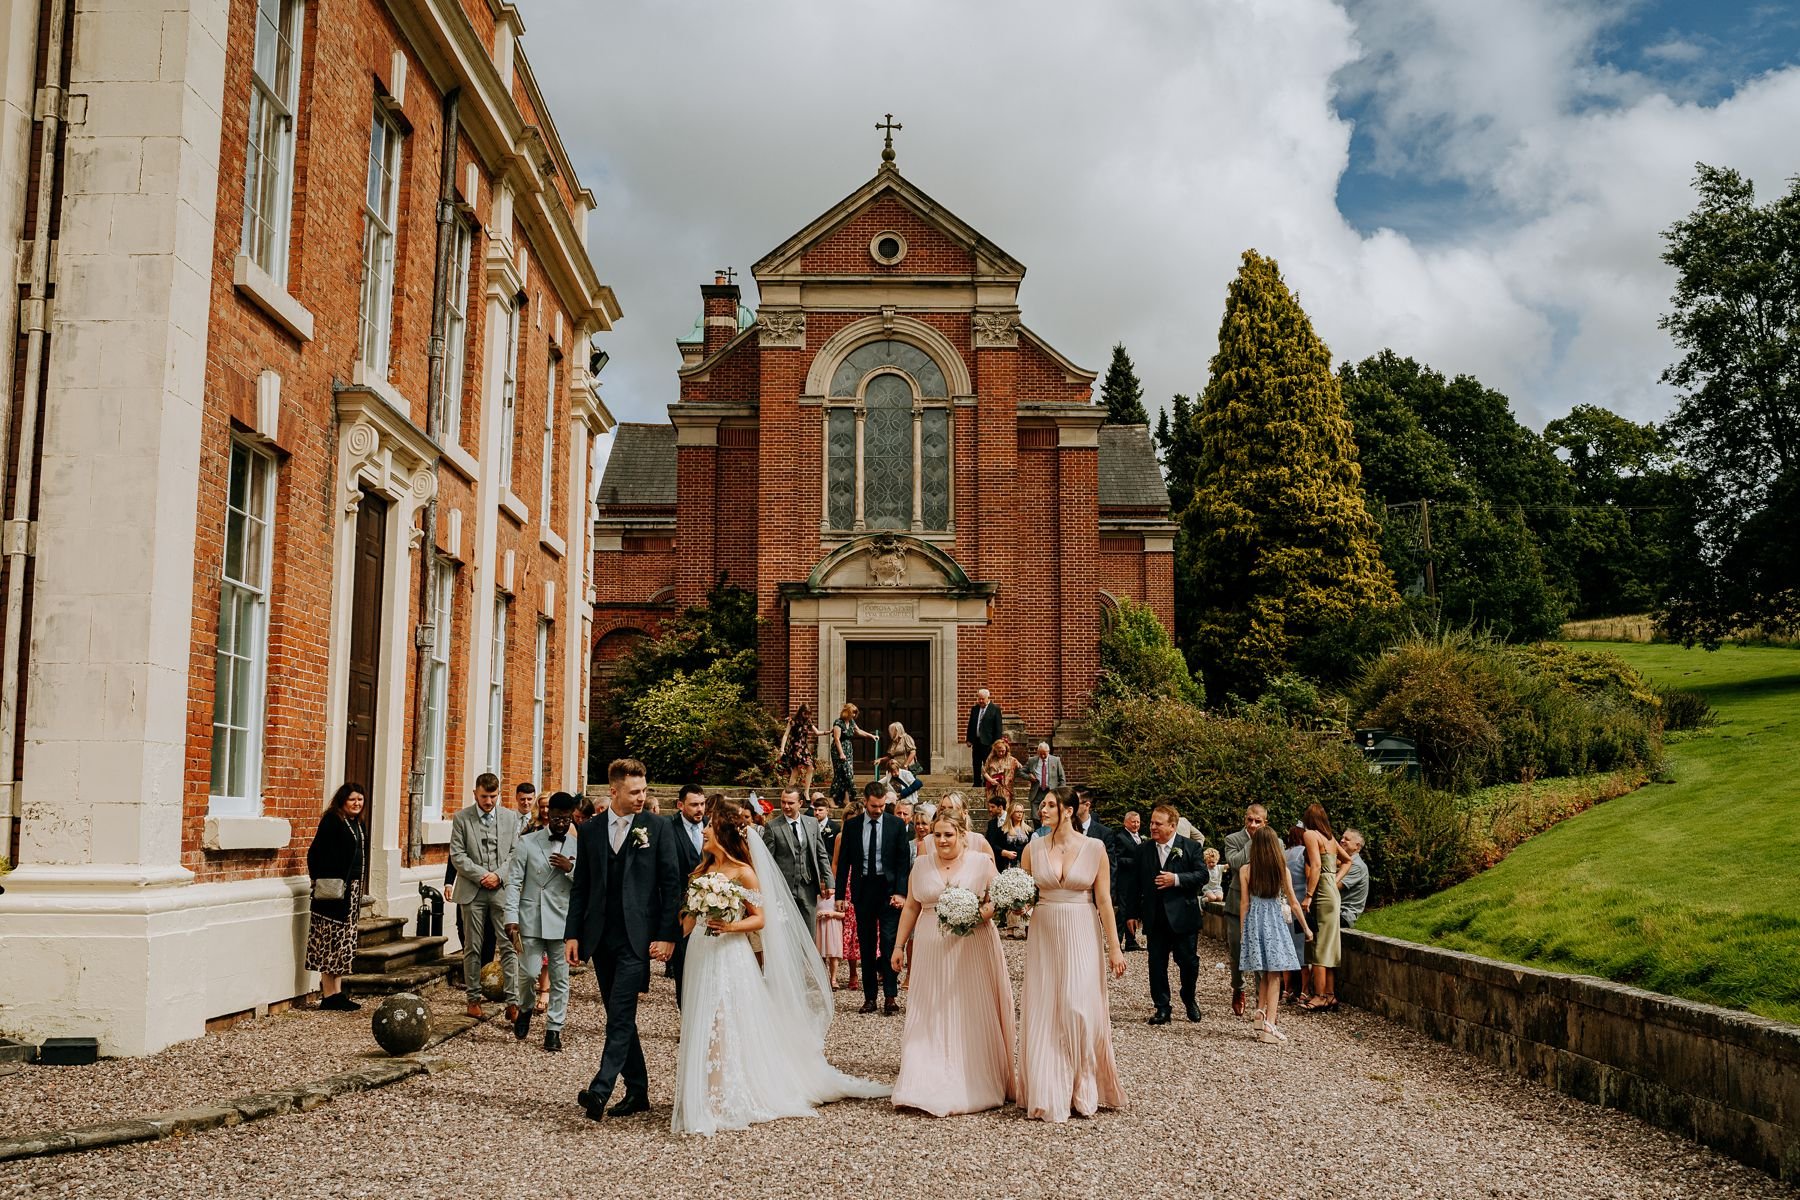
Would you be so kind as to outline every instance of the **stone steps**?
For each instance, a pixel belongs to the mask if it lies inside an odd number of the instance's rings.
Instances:
[[[404,937],[404,929],[408,922],[405,917],[388,917],[364,916],[358,922],[358,948],[359,952],[395,941]]]
[[[344,976],[342,981],[345,992],[357,996],[381,996],[414,991],[449,978],[460,980],[462,967],[461,957],[441,956],[423,963],[415,963],[397,970],[382,972],[360,972]]]
[[[442,947],[449,940],[445,936],[399,938],[364,947],[359,941],[353,965],[357,974],[391,974],[443,957]]]

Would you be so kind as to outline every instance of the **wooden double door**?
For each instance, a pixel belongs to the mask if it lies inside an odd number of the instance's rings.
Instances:
[[[883,753],[887,745],[887,726],[898,720],[917,743],[919,773],[929,773],[931,761],[931,733],[929,643],[922,641],[850,641],[846,643],[846,690],[844,700],[859,706],[858,725],[880,736]],[[860,762],[870,762],[875,755],[859,746],[856,759]]]

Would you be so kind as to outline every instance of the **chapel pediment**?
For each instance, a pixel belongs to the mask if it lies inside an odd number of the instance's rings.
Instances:
[[[813,278],[927,275],[968,277],[1015,285],[1025,276],[1025,266],[907,180],[892,166],[884,166],[873,178],[819,216],[756,263],[752,272],[760,283]],[[879,253],[882,235],[895,236],[899,255]]]
[[[833,550],[813,570],[805,583],[794,590],[814,595],[837,594],[882,594],[905,595],[928,594],[962,596],[991,595],[995,585],[974,582],[948,552],[932,543],[910,535],[897,533],[877,533],[857,538]]]

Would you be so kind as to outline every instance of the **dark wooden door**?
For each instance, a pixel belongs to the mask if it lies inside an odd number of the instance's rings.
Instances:
[[[929,644],[923,641],[867,642],[852,641],[846,644],[846,694],[844,699],[858,706],[860,727],[878,734],[885,752],[888,724],[900,721],[917,744],[920,773],[929,772],[931,761]],[[867,761],[864,751],[859,750],[859,759]]]
[[[356,522],[350,638],[349,678],[343,779],[367,788],[363,821],[367,828],[384,782],[375,778],[375,738],[380,696],[379,678],[385,561],[387,502],[365,492],[360,502]],[[369,855],[365,855],[364,880],[367,884]]]

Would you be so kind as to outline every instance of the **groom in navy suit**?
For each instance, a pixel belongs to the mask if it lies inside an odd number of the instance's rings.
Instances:
[[[1199,844],[1175,833],[1179,818],[1172,806],[1158,805],[1151,814],[1150,840],[1138,846],[1139,911],[1147,934],[1148,970],[1154,1013],[1148,1023],[1160,1026],[1171,1022],[1171,1001],[1168,976],[1169,958],[1174,956],[1179,970],[1181,994],[1189,1022],[1201,1020],[1196,998],[1198,969],[1197,938],[1201,925],[1201,908],[1198,898],[1207,877]]]
[[[836,875],[837,895],[848,895],[856,911],[858,937],[862,946],[865,1001],[862,1013],[876,1012],[877,973],[885,996],[884,1015],[898,1013],[898,978],[891,961],[897,939],[900,911],[906,895],[912,838],[905,822],[885,812],[886,786],[880,782],[865,785],[864,813],[847,819],[839,837]]]
[[[647,791],[645,766],[635,759],[618,759],[609,766],[610,805],[581,826],[565,930],[567,958],[571,966],[592,958],[607,1019],[604,1052],[594,1078],[576,1099],[590,1119],[625,1116],[649,1110],[647,1068],[637,1028],[638,996],[649,988],[649,963],[670,961],[679,930],[679,909],[685,892],[675,845],[677,835],[661,818],[642,812]],[[621,1074],[625,1082],[625,1096],[609,1109],[604,1106]]]

